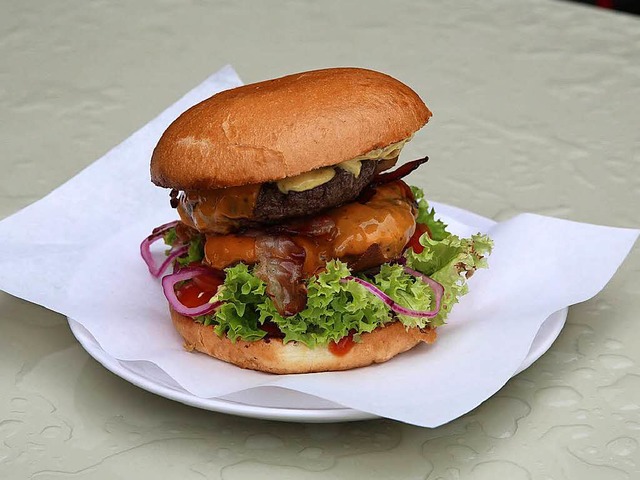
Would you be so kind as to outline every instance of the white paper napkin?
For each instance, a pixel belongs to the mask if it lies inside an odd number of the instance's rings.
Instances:
[[[636,230],[597,226],[526,214],[498,224],[451,207],[437,206],[456,233],[467,234],[478,230],[487,231],[496,243],[489,270],[478,272],[470,281],[470,293],[454,308],[447,325],[439,329],[439,340],[432,346],[423,345],[384,364],[345,372],[279,376],[243,370],[200,354],[184,352],[179,335],[173,330],[159,282],[151,277],[139,256],[139,243],[154,226],[174,219],[175,212],[168,207],[167,191],[153,186],[149,180],[149,158],[163,130],[186,108],[219,91],[242,84],[234,70],[227,65],[117,147],[47,197],[1,222],[0,289],[74,318],[90,332],[109,355],[124,361],[145,360],[155,363],[188,392],[208,399],[259,386],[272,385],[307,393],[355,409],[423,426],[437,426],[468,412],[501,388],[522,363],[542,322],[555,311],[593,297],[606,285],[630,250],[640,233]]]

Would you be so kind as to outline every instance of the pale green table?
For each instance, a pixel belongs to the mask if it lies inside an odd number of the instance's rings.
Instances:
[[[386,71],[416,88],[435,113],[432,124],[407,147],[406,158],[427,152],[432,160],[413,180],[426,186],[431,199],[466,207],[500,220],[525,210],[593,223],[640,226],[640,19],[557,1],[374,1],[164,2],[0,2],[0,218],[8,215],[45,195],[115,145],[223,64],[232,63],[245,81],[255,81],[287,73],[326,66],[357,65]],[[87,355],[71,335],[64,317],[0,293],[0,479],[72,479],[169,478],[192,479],[290,478],[523,479],[640,479],[640,253],[637,246],[609,286],[596,299],[570,309],[568,324],[550,351],[480,408],[441,428],[429,430],[384,420],[332,425],[287,424],[238,418],[190,408],[142,391],[109,373]]]

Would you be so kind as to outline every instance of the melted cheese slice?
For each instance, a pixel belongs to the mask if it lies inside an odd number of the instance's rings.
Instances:
[[[371,245],[377,244],[385,262],[398,257],[413,234],[416,226],[413,200],[407,185],[400,181],[379,186],[371,199],[364,204],[353,202],[330,210],[320,215],[330,218],[334,226],[329,234],[322,236],[291,235],[291,240],[305,250],[304,276],[311,276],[324,267],[329,260],[338,258],[349,263],[365,253]],[[222,269],[240,262],[254,265],[258,260],[255,246],[256,236],[252,235],[207,235],[205,246],[205,262],[214,268]]]
[[[237,225],[238,220],[252,217],[254,208],[260,189],[260,184],[247,185],[203,191],[188,191],[181,194],[177,210],[182,221],[186,224],[203,232],[225,233],[234,229]]]

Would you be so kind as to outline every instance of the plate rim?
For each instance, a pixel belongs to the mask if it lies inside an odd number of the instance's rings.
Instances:
[[[226,414],[268,420],[313,423],[326,423],[356,421],[383,418],[374,414],[345,407],[339,408],[312,408],[308,409],[254,405],[220,398],[202,398],[183,390],[179,390],[148,378],[128,368],[125,362],[116,359],[105,352],[98,343],[81,324],[67,316],[71,331],[85,351],[94,359],[112,373],[134,385],[153,394],[194,407]],[[543,321],[526,357],[511,378],[528,368],[547,351],[556,340],[565,324],[569,307],[565,307],[553,313]],[[541,332],[545,333],[543,339],[536,345]]]

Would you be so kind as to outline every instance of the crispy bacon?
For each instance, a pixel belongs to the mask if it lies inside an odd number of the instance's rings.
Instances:
[[[414,171],[420,166],[428,161],[430,157],[426,156],[425,157],[409,162],[391,172],[381,173],[376,175],[371,182],[361,193],[357,200],[360,204],[366,204],[373,196],[378,186],[398,180],[400,180]]]
[[[352,271],[357,272],[369,269],[370,268],[378,266],[389,261],[385,256],[383,251],[378,243],[374,243],[369,246],[362,254],[358,255],[353,258],[345,259]]]
[[[177,239],[179,244],[188,244],[191,240],[191,239],[201,235],[199,231],[187,225],[180,221],[176,224],[175,229]]]
[[[399,180],[410,174],[420,166],[428,161],[430,157],[426,156],[425,157],[406,163],[395,170],[391,172],[382,173],[377,175],[374,178],[371,183],[373,185],[381,185],[392,181]]]
[[[290,238],[283,236],[261,236],[256,239],[256,251],[258,263],[254,273],[267,284],[266,290],[280,314],[284,316],[294,315],[305,308],[307,296],[303,273],[303,267],[306,254],[304,249],[295,244]]]
[[[394,157],[394,158],[386,160],[379,160],[376,165],[375,174],[377,175],[384,171],[388,170],[396,165],[398,160],[398,156]]]

